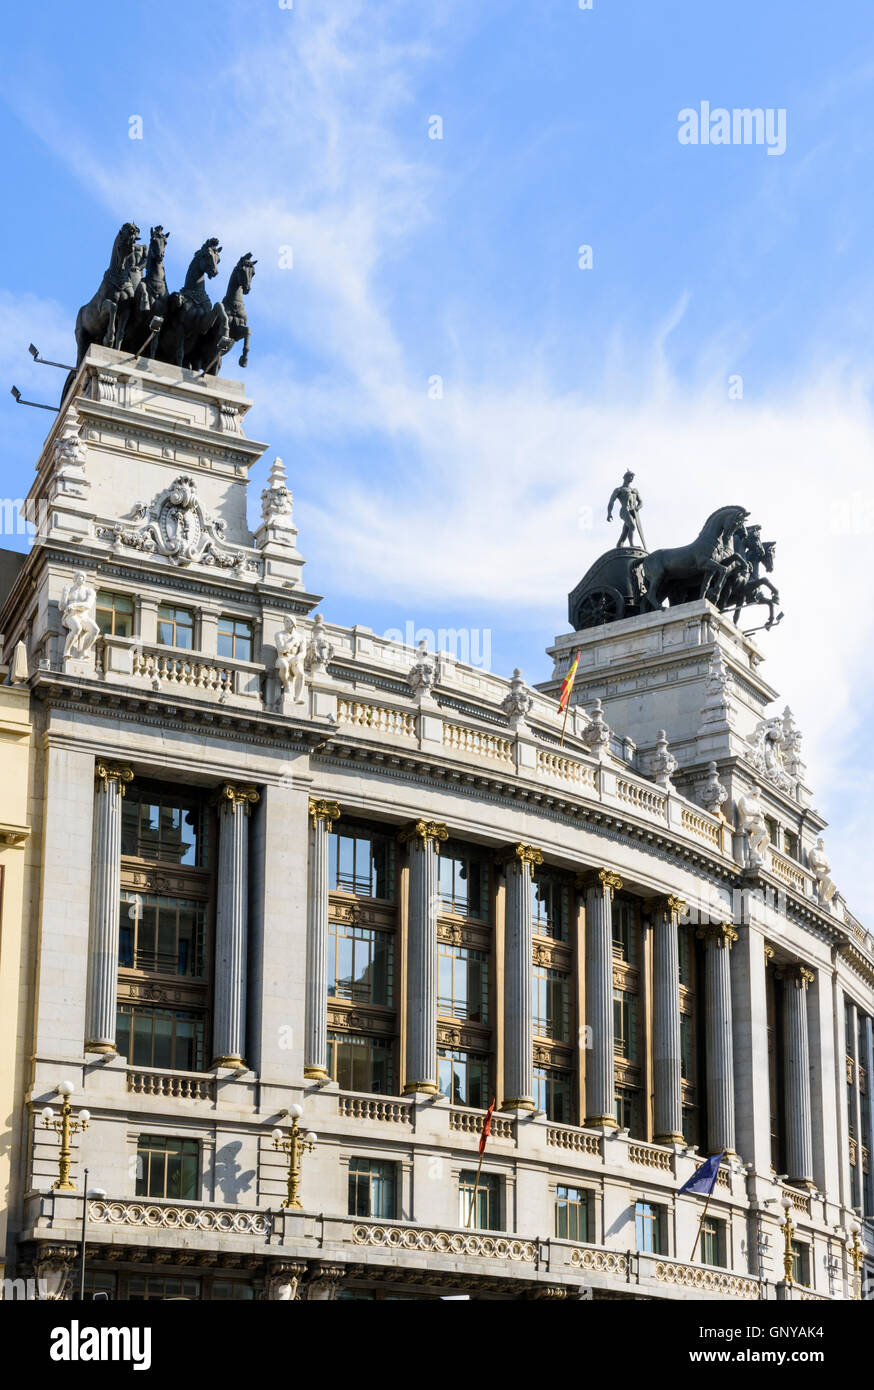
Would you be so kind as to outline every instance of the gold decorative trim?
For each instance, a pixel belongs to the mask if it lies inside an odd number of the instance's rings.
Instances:
[[[739,939],[738,932],[730,923],[725,922],[717,924],[710,924],[700,927],[696,931],[696,936],[700,939],[714,942],[720,950],[726,947],[730,950],[734,943]]]
[[[239,807],[248,815],[252,806],[260,800],[260,794],[254,786],[225,783],[218,794],[218,801],[221,806],[226,806],[235,815]]]
[[[495,858],[496,862],[508,866],[513,866],[516,872],[527,872],[533,877],[535,868],[540,866],[544,863],[542,850],[538,847],[527,843],[521,842],[496,853]]]
[[[330,1075],[325,1068],[314,1066],[304,1066],[304,1078],[308,1080],[330,1080]]]
[[[533,1110],[536,1108],[533,1100],[526,1097],[524,1098],[506,1098],[502,1101],[501,1110],[516,1110],[520,1109],[529,1110]]]
[[[772,960],[775,955],[775,949],[767,943],[764,943],[763,949],[766,962]]]
[[[584,1127],[592,1128],[619,1129],[618,1123],[613,1115],[586,1115],[584,1122]]]
[[[108,791],[110,783],[117,783],[119,793],[123,798],[127,786],[134,778],[133,769],[128,765],[105,762],[101,760],[95,764],[95,777],[98,783],[98,790]]]
[[[793,983],[796,988],[807,989],[809,985],[815,981],[816,977],[815,973],[800,963],[795,962],[780,966],[778,973],[778,978]]]
[[[405,1084],[403,1094],[413,1094],[417,1093],[434,1094],[439,1094],[439,1087],[433,1083],[412,1081]]]
[[[214,1058],[211,1064],[211,1068],[232,1068],[237,1069],[241,1067],[246,1067],[246,1063],[242,1057],[238,1055],[232,1056],[222,1056]]]
[[[420,841],[421,845],[433,841],[437,842],[435,848],[439,849],[439,843],[449,839],[449,831],[444,823],[421,819],[399,831],[398,840],[402,843]]]
[[[309,803],[309,815],[315,823],[321,820],[327,821],[327,829],[330,834],[334,822],[342,816],[337,802],[322,799],[310,798]]]

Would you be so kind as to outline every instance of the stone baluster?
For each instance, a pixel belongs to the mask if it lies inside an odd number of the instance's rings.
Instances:
[[[707,1094],[707,1144],[710,1153],[724,1152],[728,1157],[735,1154],[734,1074],[730,959],[731,948],[738,939],[738,932],[727,922],[700,928],[697,935],[705,941],[705,1010],[706,1020],[705,1059]]]
[[[309,803],[311,826],[307,912],[307,942],[306,957],[304,1077],[318,1081],[328,1079],[327,1058],[328,941],[329,929],[329,838],[333,823],[340,818],[340,807],[334,801],[311,799]]]
[[[506,888],[504,982],[504,1096],[501,1109],[534,1109],[532,963],[532,879],[535,866],[542,864],[544,855],[537,847],[522,843],[505,852]]]
[[[586,1126],[616,1128],[615,1109],[612,933],[612,911],[613,893],[622,889],[622,879],[611,871],[602,868],[586,884],[586,1017],[590,1045],[587,1055],[586,1078]]]
[[[226,783],[217,797],[219,821],[213,1043],[213,1067],[245,1067],[247,965],[248,943],[248,855],[250,810],[260,799],[255,787]]]
[[[653,904],[652,911],[654,992],[653,997],[653,1073],[654,1095],[654,1137],[657,1143],[683,1143],[681,1023],[680,1011],[678,918],[685,910],[685,903],[672,896]]]
[[[438,885],[438,862],[439,844],[449,838],[446,826],[432,821],[420,820],[400,833],[401,841],[409,844],[409,897],[407,963],[407,1016],[405,1093],[425,1092],[433,1094],[437,1092],[437,1018],[438,974],[437,921],[439,900]]]
[[[781,966],[778,974],[783,983],[783,1014],[784,1080],[787,1174],[789,1181],[813,1187],[813,1149],[807,999],[807,989],[816,977],[809,969],[796,963]]]
[[[119,935],[121,892],[121,814],[125,788],[133,779],[131,767],[98,761],[95,767],[96,786],[94,808],[93,875],[86,1001],[85,1051],[111,1055],[116,1053],[117,983],[119,959]]]

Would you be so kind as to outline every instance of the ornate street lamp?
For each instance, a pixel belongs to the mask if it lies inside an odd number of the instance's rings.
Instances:
[[[793,1263],[792,1240],[795,1227],[792,1219],[791,1212],[793,1205],[792,1199],[788,1193],[784,1193],[781,1199],[781,1205],[784,1211],[784,1221],[780,1224],[784,1234],[784,1278],[787,1285],[792,1287],[793,1281]]]
[[[299,1193],[301,1173],[301,1160],[304,1153],[312,1152],[317,1142],[317,1135],[311,1131],[301,1135],[299,1128],[299,1122],[303,1112],[300,1104],[293,1104],[286,1113],[290,1116],[291,1122],[288,1137],[284,1137],[282,1128],[273,1128],[272,1136],[275,1149],[286,1154],[288,1161],[287,1196],[281,1207],[292,1209],[301,1209],[302,1205],[299,1199]]]
[[[41,1111],[44,1127],[55,1131],[60,1140],[59,1163],[59,1177],[52,1186],[55,1190],[75,1190],[75,1185],[70,1179],[71,1154],[70,1141],[72,1135],[89,1128],[90,1112],[86,1109],[81,1109],[77,1118],[72,1118],[72,1107],[69,1098],[73,1090],[71,1083],[64,1081],[58,1083],[56,1091],[62,1098],[60,1118],[55,1118],[52,1108],[48,1106]]]
[[[859,1301],[862,1295],[860,1274],[863,1250],[860,1240],[861,1225],[858,1221],[854,1220],[849,1223],[849,1230],[853,1240],[852,1245],[847,1245],[853,1267],[853,1275],[852,1298]]]

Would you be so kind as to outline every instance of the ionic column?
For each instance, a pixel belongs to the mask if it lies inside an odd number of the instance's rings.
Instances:
[[[248,906],[248,838],[250,809],[260,798],[254,787],[227,783],[222,787],[218,800],[219,829],[213,1039],[213,1067],[240,1067],[245,1065]]]
[[[613,995],[612,932],[612,894],[622,888],[622,880],[613,872],[602,868],[586,886],[586,1018],[591,1046],[587,1055],[586,1080],[586,1126],[616,1128],[615,1108]]]
[[[535,866],[543,863],[542,851],[530,845],[518,844],[506,853],[506,890],[504,980],[504,1098],[501,1109],[534,1109],[532,965],[532,922],[531,881]]]
[[[327,1059],[328,940],[329,922],[329,838],[333,822],[341,817],[337,802],[310,798],[309,809],[311,824],[307,910],[307,933],[305,999],[304,1077],[308,1079],[324,1080],[328,1078]]]
[[[652,912],[654,989],[653,996],[653,1073],[654,1095],[654,1137],[657,1143],[683,1143],[681,1026],[680,1007],[678,916],[685,911],[685,904],[674,896],[655,904]]]
[[[707,1140],[709,1153],[723,1152],[728,1155],[735,1154],[734,1077],[730,963],[731,946],[738,940],[738,933],[729,923],[701,927],[697,933],[705,942],[705,1004],[706,1022],[705,1055],[707,1093]]]
[[[437,937],[438,893],[438,861],[439,843],[449,838],[446,826],[432,821],[420,820],[400,833],[400,841],[409,843],[409,895],[407,963],[407,1020],[405,1093],[437,1093],[437,985],[438,963]]]
[[[816,977],[810,970],[799,964],[781,966],[779,975],[783,982],[784,1087],[785,1099],[786,1159],[789,1181],[813,1186],[813,1153],[807,1003],[807,989]]]
[[[111,1055],[116,1053],[116,1029],[121,881],[121,810],[126,785],[133,780],[131,767],[99,761],[95,767],[96,786],[94,808],[93,866],[86,1004],[85,1051]]]

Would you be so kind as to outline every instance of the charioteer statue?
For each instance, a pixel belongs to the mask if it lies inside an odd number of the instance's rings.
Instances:
[[[731,611],[736,624],[745,607],[760,604],[767,606],[770,614],[763,626],[768,630],[782,619],[777,588],[766,575],[773,570],[776,542],[762,542],[760,525],[748,524],[748,510],[737,505],[722,507],[710,515],[696,539],[684,546],[647,552],[640,522],[641,498],[638,489],[632,486],[635,474],[628,470],[608,502],[607,520],[612,522],[614,506],[618,503],[623,528],[615,548],[596,561],[569,596],[569,619],[577,631],[590,627],[705,598],[722,611]]]

